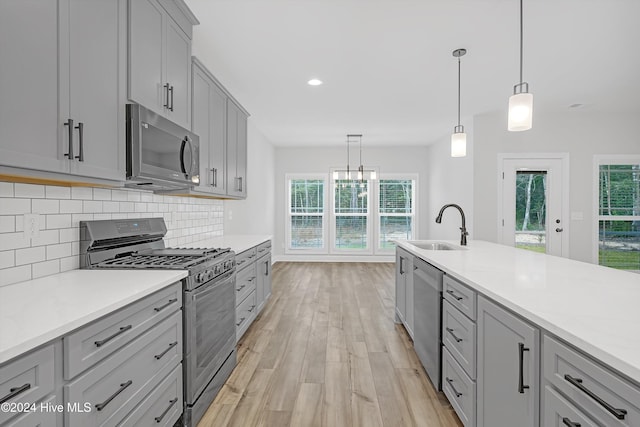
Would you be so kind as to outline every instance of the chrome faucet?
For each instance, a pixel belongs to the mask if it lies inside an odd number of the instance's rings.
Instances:
[[[459,205],[455,204],[445,204],[441,209],[435,220],[436,223],[441,224],[443,212],[449,207],[455,207],[460,212],[462,220],[462,226],[460,227],[461,233],[461,240],[460,244],[463,246],[467,246],[467,235],[469,234],[466,229],[465,215],[462,209]]]

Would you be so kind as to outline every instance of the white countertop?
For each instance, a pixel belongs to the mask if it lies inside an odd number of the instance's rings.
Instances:
[[[640,384],[640,274],[622,271],[596,265],[533,252],[483,241],[470,241],[466,250],[440,251],[425,250],[399,240],[398,245],[440,269],[548,331],[563,339],[634,380]],[[458,242],[446,241],[457,246]]]
[[[264,242],[272,239],[272,236],[268,235],[223,235],[225,236],[216,237],[187,244],[179,246],[182,247],[195,247],[218,248],[223,248],[230,247],[237,255]]]
[[[170,270],[146,270],[142,271],[126,270],[74,270],[67,272],[28,281],[0,287],[0,364],[50,341],[60,337],[88,323],[127,305],[186,277],[188,271]]]

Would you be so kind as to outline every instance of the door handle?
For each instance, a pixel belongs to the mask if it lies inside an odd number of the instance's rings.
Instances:
[[[170,86],[169,90],[170,94],[170,105],[169,110],[173,112],[174,110],[174,86]]]
[[[529,351],[529,348],[526,348],[523,343],[518,343],[519,355],[519,369],[518,392],[524,395],[525,389],[530,389],[529,385],[524,385],[524,362],[523,360],[525,351]]]
[[[79,130],[79,155],[74,157],[77,159],[81,162],[85,161],[84,160],[84,153],[83,134],[84,124],[80,121],[77,126],[74,128]]]
[[[68,119],[64,124],[64,126],[68,126],[68,131],[69,139],[68,148],[69,148],[68,152],[64,156],[70,158],[68,159],[73,159],[74,155],[73,142],[73,135],[74,123],[73,119]]]
[[[163,86],[165,90],[165,98],[166,100],[164,104],[162,105],[166,108],[169,108],[169,89],[170,85],[167,83],[164,85]]]

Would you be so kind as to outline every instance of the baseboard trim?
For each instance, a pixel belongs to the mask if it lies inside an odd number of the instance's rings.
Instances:
[[[374,263],[391,263],[395,262],[395,255],[361,255],[357,256],[353,255],[313,255],[307,254],[305,255],[280,255],[276,256],[272,255],[273,263],[278,262],[343,262],[347,263],[351,262]]]

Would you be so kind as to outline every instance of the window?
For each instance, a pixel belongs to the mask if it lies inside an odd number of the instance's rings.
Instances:
[[[379,205],[378,250],[394,250],[395,246],[392,240],[397,239],[412,239],[414,235],[414,216],[415,180],[411,179],[381,179],[379,182]]]
[[[364,251],[369,249],[369,240],[369,181],[345,180],[334,180],[334,237],[333,248],[339,250],[348,250]]]
[[[323,250],[325,247],[325,177],[306,176],[306,177],[288,178],[289,196],[288,223],[287,230],[288,249],[314,251]]]
[[[597,161],[598,173],[598,264],[620,269],[640,271],[640,158],[602,158]]]

